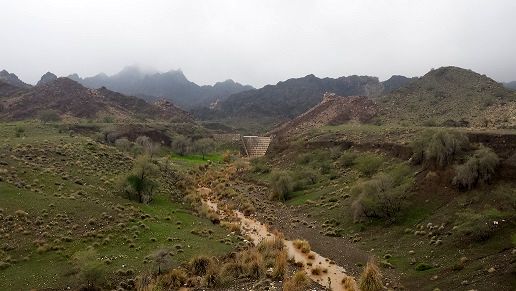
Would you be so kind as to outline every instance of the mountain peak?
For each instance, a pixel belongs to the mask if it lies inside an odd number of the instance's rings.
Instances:
[[[37,86],[39,86],[53,81],[58,79],[56,75],[50,72],[46,72],[41,78],[36,85]]]
[[[21,88],[30,88],[31,86],[25,83],[19,79],[17,75],[13,73],[9,73],[7,70],[3,69],[4,70],[0,71],[0,80],[12,86],[18,87]]]

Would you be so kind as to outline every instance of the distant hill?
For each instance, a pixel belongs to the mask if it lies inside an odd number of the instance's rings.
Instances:
[[[21,88],[28,88],[32,87],[31,85],[27,84],[22,81],[13,73],[9,73],[9,72],[5,70],[1,70],[3,71],[0,71],[0,81],[2,81],[13,86]]]
[[[516,90],[516,81],[510,81],[512,82],[503,83],[504,87],[512,90]]]
[[[167,106],[150,104],[139,98],[127,96],[102,88],[97,90],[87,88],[69,78],[59,78],[44,84],[34,87],[25,92],[0,100],[1,104],[0,119],[16,120],[37,118],[42,111],[53,110],[65,118],[85,118],[90,119],[110,117],[120,121],[142,119],[165,120],[183,122],[193,122],[189,114],[171,104]]]
[[[385,90],[391,91],[412,81],[412,79],[400,76],[395,76],[384,82],[380,82],[377,77],[363,76],[354,76],[335,78],[319,78],[313,75],[308,75],[301,78],[290,79],[273,85],[268,85],[260,89],[233,94],[225,100],[217,104],[213,109],[203,108],[198,108],[194,111],[195,115],[202,119],[211,119],[224,120],[228,125],[241,126],[245,123],[261,125],[265,127],[270,127],[281,122],[294,118],[321,102],[324,93],[331,92],[341,96],[368,96],[377,97],[384,94]]]
[[[393,75],[392,77],[387,80],[382,82],[384,88],[383,92],[384,94],[389,93],[401,87],[406,85],[411,82],[416,80],[419,78],[415,77],[409,78],[404,76],[398,75]]]
[[[381,118],[384,122],[417,125],[471,126],[476,127],[511,127],[516,125],[516,116],[515,111],[516,93],[506,89],[500,84],[484,75],[479,74],[472,71],[456,67],[443,67],[429,72],[422,77],[382,97],[377,100],[381,108]]]
[[[349,122],[366,123],[375,117],[378,111],[376,104],[369,98],[365,96],[345,96],[347,97],[338,96],[332,93],[326,93],[321,102],[304,113],[292,120],[275,129],[270,133],[282,135],[303,131],[328,125],[337,125]]]
[[[99,74],[92,77],[82,78],[75,74],[70,75],[69,78],[80,83],[89,88],[96,89],[102,87],[128,95],[137,96],[150,100],[165,98],[184,108],[189,108],[202,105],[209,106],[209,104],[219,99],[224,99],[231,94],[253,89],[251,86],[240,84],[231,80],[219,82],[212,86],[200,86],[188,80],[181,70],[172,70],[166,73],[150,72],[146,72],[135,66],[131,66],[125,68],[115,75],[109,76],[105,74]]]

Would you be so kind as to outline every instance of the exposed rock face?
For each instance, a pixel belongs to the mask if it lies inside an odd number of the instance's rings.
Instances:
[[[38,117],[39,113],[44,110],[54,110],[61,115],[71,118],[100,118],[108,116],[112,117],[118,120],[128,120],[140,118],[145,118],[157,120],[164,120],[188,122],[192,122],[191,117],[185,112],[173,106],[169,106],[167,110],[154,105],[150,104],[139,98],[128,96],[102,88],[97,90],[89,89],[70,79],[66,78],[58,78],[56,80],[37,86],[22,94],[2,99],[1,103],[3,110],[0,111],[0,118],[11,120],[29,119]]]
[[[27,84],[22,81],[13,73],[9,73],[9,72],[5,70],[1,70],[3,71],[0,71],[0,81],[4,81],[3,82],[16,87],[23,88],[30,88],[31,86]]]
[[[57,76],[54,74],[50,72],[46,72],[41,78],[36,85],[36,86],[40,86],[47,83],[51,82],[55,80],[57,80]]]
[[[24,91],[25,89],[15,86],[1,80],[0,81],[0,98],[7,97],[17,94]]]
[[[337,125],[349,122],[366,123],[376,116],[377,112],[377,106],[371,99],[365,96],[350,96],[346,97],[338,96],[333,93],[325,93],[321,102],[317,105],[293,120],[286,123],[271,133],[277,134],[286,134],[303,131],[312,128],[316,128],[328,125]]]

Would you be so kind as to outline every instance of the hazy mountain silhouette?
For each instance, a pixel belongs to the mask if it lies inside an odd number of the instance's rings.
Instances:
[[[181,70],[173,70],[163,73],[152,71],[145,71],[136,66],[128,66],[118,73],[111,76],[102,73],[91,77],[82,78],[75,74],[70,75],[69,78],[78,82],[89,88],[97,88],[104,87],[124,94],[138,96],[150,100],[154,99],[165,98],[184,108],[189,108],[200,105],[207,105],[218,99],[224,99],[231,94],[253,89],[253,87],[247,85],[243,85],[230,80],[219,82],[212,86],[208,85],[200,86],[188,80]]]

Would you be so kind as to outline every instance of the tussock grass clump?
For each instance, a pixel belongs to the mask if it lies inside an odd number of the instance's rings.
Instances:
[[[343,289],[349,291],[360,291],[358,286],[354,278],[350,276],[347,276],[343,278],[341,282]]]
[[[190,265],[190,271],[195,275],[200,276],[204,276],[207,272],[210,266],[213,265],[213,259],[209,257],[205,256],[196,256],[190,260],[189,267]]]
[[[323,273],[323,269],[321,267],[315,266],[317,267],[313,267],[311,270],[312,275],[318,276],[322,274]]]
[[[283,250],[276,256],[273,270],[272,275],[271,275],[273,279],[282,279],[284,276],[287,268],[288,260],[288,256],[286,250]]]
[[[161,287],[162,285],[165,290],[174,290],[184,286],[183,285],[187,282],[188,276],[184,270],[182,269],[177,268],[171,270],[165,274],[161,277],[160,276],[159,284]]]
[[[361,274],[359,281],[359,286],[361,291],[378,291],[383,290],[382,276],[376,263],[372,259],[368,261],[366,266]]]
[[[226,222],[224,221],[220,224],[227,229],[232,232],[234,232],[238,234],[240,233],[240,225],[239,223],[231,222]]]
[[[297,239],[293,241],[293,243],[294,247],[298,249],[303,253],[307,254],[310,253],[311,249],[309,242],[305,240],[301,240]]]
[[[309,285],[310,280],[307,278],[306,274],[302,271],[298,271],[290,278],[284,281],[283,287],[283,291],[293,291],[306,290]]]
[[[265,267],[263,257],[258,251],[257,249],[252,249],[245,251],[240,255],[239,260],[244,267],[247,276],[251,278],[256,279],[262,277],[265,273]]]

